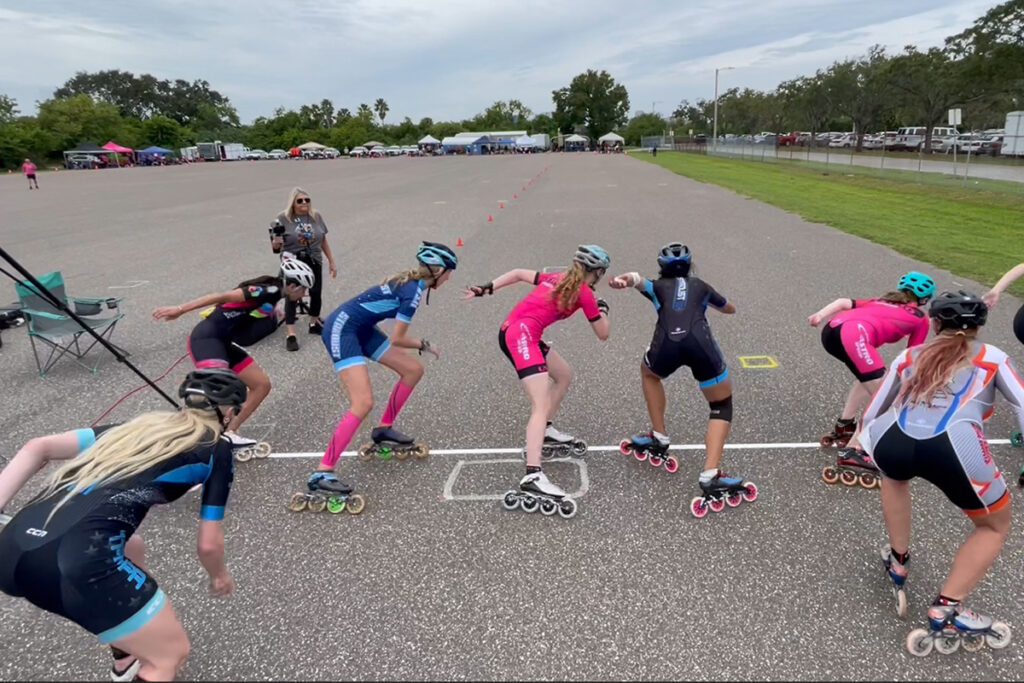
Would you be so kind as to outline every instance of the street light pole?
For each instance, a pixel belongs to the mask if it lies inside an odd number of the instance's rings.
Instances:
[[[720,70],[730,70],[735,68],[733,67],[715,68],[714,104],[713,111],[713,149],[717,149],[718,138],[717,133],[717,122],[718,100],[718,75]]]

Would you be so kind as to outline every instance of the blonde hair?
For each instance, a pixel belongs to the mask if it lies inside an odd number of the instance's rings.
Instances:
[[[417,267],[401,271],[392,275],[381,282],[382,286],[393,282],[396,287],[403,285],[412,280],[424,280],[431,281],[436,277],[428,265],[420,264]]]
[[[304,195],[310,199],[308,213],[309,217],[315,221],[319,216],[313,207],[309,193],[299,187],[294,187],[290,194],[287,207],[283,213],[290,222],[295,222],[295,200],[300,195]]]
[[[891,291],[878,298],[882,301],[895,304],[908,304],[919,305],[920,301],[916,294],[908,290],[898,290],[894,291]]]
[[[587,271],[581,263],[574,261],[567,271],[562,275],[553,291],[551,295],[557,302],[558,308],[562,311],[568,310],[574,306],[578,298],[580,288],[584,281]]]
[[[201,445],[214,445],[220,437],[221,427],[217,412],[186,408],[176,412],[152,412],[143,414],[126,423],[113,428],[101,434],[96,443],[79,456],[60,467],[52,474],[47,487],[40,495],[40,499],[52,496],[60,489],[68,490],[46,519],[46,525],[59,508],[77,494],[95,485],[104,485],[131,477],[172,457]]]
[[[970,365],[970,342],[976,338],[978,330],[974,328],[965,330],[946,330],[922,347],[914,360],[912,376],[903,384],[899,397],[901,401],[911,404],[930,404],[938,390],[945,386],[959,370]]]

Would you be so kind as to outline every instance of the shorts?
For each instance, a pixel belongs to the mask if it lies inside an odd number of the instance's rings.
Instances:
[[[36,174],[32,173],[34,174],[27,174],[26,176],[28,180],[36,180]]]
[[[329,354],[336,372],[358,365],[365,365],[365,358],[378,361],[390,346],[389,338],[375,325],[359,327],[348,326],[349,316],[345,311],[337,311],[329,316],[321,334],[322,340]]]
[[[97,636],[102,643],[114,642],[137,631],[159,613],[167,599],[154,579],[123,556],[124,532],[116,534],[95,532],[90,537],[83,532],[59,538],[30,550],[22,550],[14,535],[26,533],[25,524],[19,525],[17,515],[0,534],[0,590],[14,597],[23,597],[37,607],[72,621]],[[103,540],[94,541],[98,533]]]
[[[498,337],[500,349],[513,365],[520,379],[528,377],[536,374],[548,372],[546,358],[550,350],[550,346],[532,332],[523,322],[504,323],[500,329]]]
[[[885,373],[885,363],[869,339],[869,332],[862,322],[845,322],[834,327],[827,325],[822,329],[821,336],[822,345],[829,354],[843,362],[860,382],[872,381],[883,377]]]
[[[997,511],[1009,503],[1009,494],[1002,476],[993,460],[982,430],[974,423],[962,421],[953,424],[944,432],[928,439],[918,440],[906,435],[895,422],[875,442],[872,449],[873,460],[886,478],[905,482],[915,477],[924,478],[942,490],[949,500],[970,515],[981,515]]]
[[[233,342],[227,342],[219,338],[211,337],[197,336],[195,329],[188,339],[187,349],[196,369],[215,368],[229,369],[237,374],[253,364],[254,360],[245,349]]]
[[[657,334],[644,354],[643,363],[652,373],[664,380],[684,365],[689,367],[694,378],[702,389],[720,383],[728,378],[728,370],[720,350],[709,334],[692,333],[677,341],[673,341],[662,334]]]

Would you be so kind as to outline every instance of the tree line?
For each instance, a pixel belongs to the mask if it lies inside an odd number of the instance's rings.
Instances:
[[[455,121],[413,120],[388,121],[389,107],[383,97],[350,109],[326,99],[294,109],[280,108],[243,125],[231,101],[204,81],[164,80],[119,70],[77,73],[39,105],[35,116],[21,115],[14,99],[0,93],[0,165],[15,168],[23,158],[53,159],[84,140],[101,144],[111,139],[135,149],[155,145],[174,150],[203,141],[240,142],[254,149],[287,149],[310,140],[344,150],[374,139],[386,144],[414,144],[426,134],[439,139],[466,130],[526,130],[531,134],[585,133],[593,139],[615,129],[633,146],[647,135],[712,133],[714,100],[681,101],[668,119],[652,112],[639,112],[630,119],[628,90],[605,71],[586,70],[552,93],[553,111],[536,114],[518,100],[497,101],[472,118]],[[720,133],[851,130],[861,133],[907,125],[936,126],[944,122],[948,108],[962,107],[964,128],[1001,127],[1006,112],[1024,107],[1024,0],[1009,0],[991,9],[966,30],[947,39],[942,47],[922,51],[911,45],[895,55],[873,46],[864,56],[838,61],[812,75],[785,81],[772,91],[730,88],[719,96],[718,127]]]

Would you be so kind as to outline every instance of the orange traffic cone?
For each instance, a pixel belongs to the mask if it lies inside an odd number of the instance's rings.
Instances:
[[[513,199],[517,199],[518,197],[516,193],[514,193],[513,198]]]
[[[493,217],[490,213],[488,217],[488,222],[493,222]]]
[[[456,247],[463,247],[464,245],[463,241],[460,236],[457,240]]]
[[[503,202],[500,202],[499,205],[499,209],[503,209],[504,207],[504,206]]]

